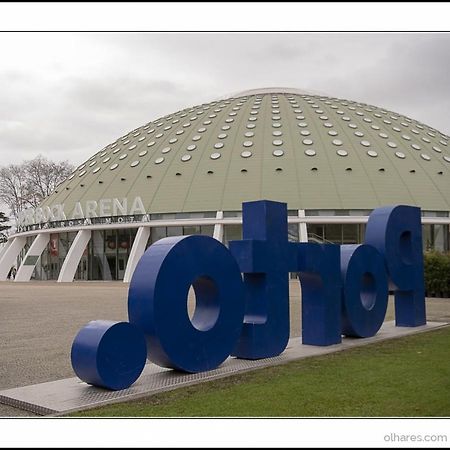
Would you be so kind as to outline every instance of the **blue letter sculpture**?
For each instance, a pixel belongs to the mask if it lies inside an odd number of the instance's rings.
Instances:
[[[365,243],[373,246],[383,255],[392,287],[395,293],[395,317],[397,326],[414,327],[426,324],[423,266],[422,233],[420,208],[400,205],[400,206],[383,207],[375,209],[369,217],[365,235]]]
[[[147,352],[143,333],[137,328],[126,322],[97,321],[91,322],[81,329],[75,338],[72,346],[71,357],[72,367],[79,378],[90,384],[99,386],[114,390],[127,389],[140,375],[145,365]]]
[[[286,204],[268,201],[259,201],[243,203],[243,241],[230,241],[230,250],[238,262],[240,269],[244,274],[245,298],[245,315],[242,334],[236,347],[233,352],[234,356],[245,359],[258,359],[276,356],[283,352],[288,343],[290,326],[289,320],[289,271],[295,271],[296,265],[296,251],[295,244],[288,242],[287,225],[287,211]]]
[[[278,356],[286,347],[289,337],[289,271],[298,272],[302,289],[302,344],[326,346],[339,343],[342,335],[361,337],[373,336],[383,323],[387,306],[389,280],[395,292],[396,326],[419,326],[426,323],[425,311],[420,209],[406,206],[377,208],[369,217],[364,245],[343,245],[292,243],[287,238],[287,204],[268,201],[247,202],[243,206],[243,240],[230,242],[230,251],[215,239],[205,236],[183,236],[163,239],[150,246],[139,261],[131,281],[128,300],[129,322],[93,321],[80,330],[73,343],[71,358],[75,373],[87,383],[111,389],[126,389],[139,377],[147,358],[158,365],[192,373],[215,369],[231,354],[239,358],[256,359]],[[196,293],[196,308],[191,321],[187,307],[187,296],[191,285]]]
[[[370,337],[376,334],[384,321],[388,302],[388,281],[383,259],[380,253],[374,248],[368,245],[342,245],[341,250],[341,267],[343,283],[342,316],[342,333],[347,336],[364,337]]]
[[[341,325],[340,321],[341,307],[341,285],[339,245],[329,244],[319,244],[299,243],[298,248],[298,273],[301,284],[302,310],[302,344],[325,346],[341,343]]]
[[[172,368],[188,372],[198,372],[214,369],[228,357],[233,349],[241,331],[244,313],[242,281],[238,265],[226,247],[218,241],[208,236],[186,236],[161,239],[147,250],[137,265],[130,284],[128,304],[129,320],[143,331],[146,336],[148,349],[148,358],[160,366]],[[196,295],[196,309],[191,323],[187,308],[187,294],[192,285]]]

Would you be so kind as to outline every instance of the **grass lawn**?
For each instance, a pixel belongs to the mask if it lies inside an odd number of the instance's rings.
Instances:
[[[143,399],[72,414],[79,417],[121,416],[160,417],[210,417],[227,416],[231,417],[320,416],[450,416],[450,326],[443,329],[369,345],[328,355],[308,358],[280,366],[276,366],[151,396]]]

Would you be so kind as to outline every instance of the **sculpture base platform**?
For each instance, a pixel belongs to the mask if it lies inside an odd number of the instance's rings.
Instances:
[[[385,322],[375,337],[363,339],[344,338],[341,344],[324,347],[302,345],[300,337],[291,339],[286,350],[278,357],[254,361],[233,358],[229,358],[218,368],[212,371],[195,374],[188,374],[162,368],[150,363],[146,365],[142,374],[135,384],[127,389],[119,391],[110,391],[88,385],[75,377],[61,380],[0,391],[0,403],[32,412],[39,415],[59,415],[122,401],[126,401],[185,386],[212,380],[269,366],[277,365],[304,358],[331,353],[386,340],[410,335],[443,327],[449,324],[441,322],[429,322],[427,325],[413,328],[403,327],[395,327],[395,322]]]

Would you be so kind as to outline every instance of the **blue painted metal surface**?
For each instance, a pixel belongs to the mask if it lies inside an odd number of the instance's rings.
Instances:
[[[382,255],[373,247],[368,245],[341,245],[341,269],[343,284],[342,311],[342,333],[347,336],[362,337],[370,337],[376,335],[384,320],[388,302],[388,279]]]
[[[245,298],[245,317],[241,336],[232,354],[237,357],[247,359],[258,359],[276,356],[283,352],[288,342],[290,326],[289,320],[289,271],[296,271],[297,259],[295,244],[288,241],[287,224],[287,204],[270,201],[257,201],[243,203],[243,240],[230,242],[230,251],[236,259],[241,270],[244,274]]]
[[[216,368],[231,354],[240,358],[257,359],[278,356],[286,347],[289,336],[289,272],[298,272],[302,288],[302,311],[303,343],[313,345],[331,345],[341,342],[341,334],[360,337],[373,336],[382,324],[386,313],[389,280],[395,292],[396,322],[398,326],[418,326],[425,323],[425,312],[420,208],[401,206],[378,208],[369,216],[364,245],[348,246],[288,243],[286,204],[268,201],[246,202],[243,206],[243,240],[230,242],[230,251],[218,241],[206,236],[184,236],[162,239],[151,246],[139,261],[130,284],[128,306],[130,324],[105,321],[92,321],[78,333],[72,348],[72,365],[77,375],[88,383],[113,389],[122,389],[130,386],[139,375],[145,363],[145,356],[158,365],[188,372],[200,372]],[[187,295],[192,285],[196,295],[196,309],[191,321],[187,308]]]
[[[147,350],[144,337],[140,330],[126,322],[117,322],[98,320],[90,322],[79,331],[72,344],[71,357],[72,366],[77,376],[86,383],[114,390],[119,390],[127,388],[136,381],[145,366]]]
[[[299,280],[301,284],[302,310],[302,340],[303,344],[322,346],[333,345],[341,342],[341,325],[340,321],[341,309],[341,291],[340,256],[339,245],[325,244],[301,243],[298,247],[298,260]]]
[[[137,266],[130,284],[128,304],[129,320],[143,331],[147,340],[149,359],[159,365],[192,373],[214,369],[222,363],[230,354],[241,331],[244,313],[242,278],[237,263],[225,246],[215,239],[205,236],[184,236],[161,239],[147,249]],[[195,313],[191,323],[187,308],[187,296],[191,284],[194,288],[197,300]]]
[[[420,208],[409,206],[400,205],[379,208],[375,209],[369,217],[365,235],[365,243],[373,246],[383,255],[391,284],[391,288],[395,291],[395,318],[397,326],[418,326],[426,324],[425,297],[423,267],[422,232]]]

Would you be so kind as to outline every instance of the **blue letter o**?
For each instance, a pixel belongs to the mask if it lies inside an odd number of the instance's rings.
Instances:
[[[236,261],[225,246],[211,237],[195,235],[161,239],[148,248],[138,264],[132,278],[129,291],[128,308],[130,322],[143,330],[147,341],[148,359],[161,366],[193,373],[215,369],[229,356],[237,342],[242,328],[244,312],[242,277]],[[197,300],[196,310],[191,322],[187,308],[187,294],[192,285],[195,291]]]

